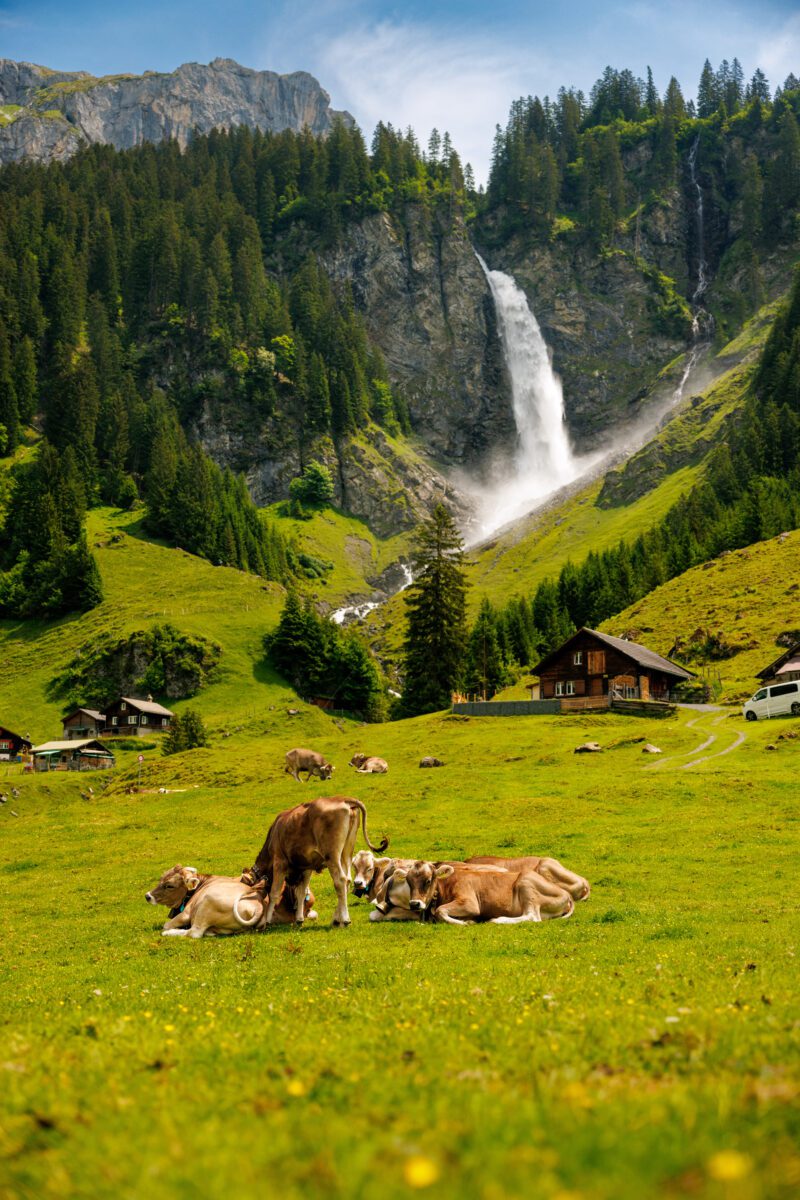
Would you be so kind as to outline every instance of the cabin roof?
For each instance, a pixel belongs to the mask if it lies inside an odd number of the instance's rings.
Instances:
[[[33,748],[33,754],[39,754],[58,753],[65,750],[85,750],[90,749],[102,752],[112,758],[112,753],[105,745],[96,739],[73,739],[71,740],[60,740],[47,742]]]
[[[679,679],[689,679],[693,677],[693,673],[640,644],[586,627],[582,627],[563,644],[542,659],[534,669],[534,674],[539,674],[554,661],[582,634],[588,634],[624,655],[646,669],[655,670]]]
[[[0,725],[0,735],[7,735],[29,745],[32,745],[31,739],[15,732],[7,727]]]
[[[81,706],[72,710],[61,719],[65,722],[74,716],[80,713],[84,713],[97,721],[105,721],[105,714],[93,709]]]
[[[795,670],[800,670],[800,666],[789,667],[789,661],[800,659],[800,643],[795,643],[787,649],[775,660],[762,670],[756,673],[756,677],[763,680],[769,679],[782,671]]]
[[[135,708],[141,712],[170,717],[174,715],[172,711],[155,702],[124,696],[119,699]]]

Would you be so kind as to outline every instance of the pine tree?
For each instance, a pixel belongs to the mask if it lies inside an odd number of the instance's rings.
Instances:
[[[412,715],[439,710],[449,705],[452,693],[461,684],[466,640],[466,581],[461,565],[463,561],[463,541],[448,510],[439,502],[428,520],[418,530],[412,553],[412,567],[415,577],[414,584],[405,592],[408,624],[404,648],[405,678],[402,703],[403,714]]]

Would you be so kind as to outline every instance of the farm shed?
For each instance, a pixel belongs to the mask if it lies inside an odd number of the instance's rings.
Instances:
[[[0,727],[0,759],[5,761],[16,759],[32,748],[32,741],[27,737],[18,734],[5,727]]]
[[[115,765],[114,754],[102,743],[96,739],[75,740],[71,739],[63,741],[52,741],[33,748],[32,753],[35,771],[78,771],[108,769]]]
[[[64,716],[63,721],[63,738],[68,739],[76,739],[83,740],[100,735],[104,729],[106,721],[106,716],[98,711],[88,708],[79,708]]]
[[[761,671],[757,672],[757,676],[763,683],[776,682],[788,682],[800,679],[800,641],[789,647],[784,653]]]
[[[104,733],[109,734],[142,735],[169,730],[174,713],[153,700],[151,695],[144,700],[130,697],[122,697],[107,707]]]

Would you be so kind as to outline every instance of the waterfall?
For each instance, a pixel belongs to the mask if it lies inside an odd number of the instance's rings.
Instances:
[[[697,160],[700,138],[699,133],[693,142],[688,158],[690,181],[696,197],[695,208],[695,223],[697,258],[697,271],[696,284],[691,298],[693,346],[687,358],[681,379],[674,393],[673,402],[678,403],[682,400],[688,379],[701,354],[710,344],[714,329],[713,318],[703,306],[703,300],[709,284],[708,265],[705,255],[704,205],[702,188],[697,177]]]
[[[562,384],[552,368],[548,348],[524,292],[510,275],[488,268],[481,256],[476,254],[487,279],[494,300],[502,349],[511,381],[513,411],[518,440],[512,463],[505,464],[503,483],[485,490],[482,507],[483,522],[481,533],[485,534],[529,510],[534,502],[556,491],[577,477],[586,465],[573,457],[565,424]]]

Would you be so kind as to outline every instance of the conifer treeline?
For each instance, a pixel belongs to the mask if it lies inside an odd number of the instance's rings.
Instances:
[[[791,294],[776,320],[763,351],[753,385],[740,416],[726,440],[713,454],[702,481],[673,506],[660,523],[631,543],[623,541],[605,552],[591,552],[580,566],[568,561],[556,578],[542,581],[531,600],[516,598],[498,610],[485,601],[471,632],[469,666],[466,682],[467,690],[492,692],[507,682],[509,667],[535,663],[537,657],[558,646],[576,627],[596,627],[670,579],[724,552],[734,550],[800,526],[800,276],[798,272]]]
[[[53,455],[72,451],[65,472],[78,471],[86,503],[132,504],[140,493],[147,502],[150,530],[210,559],[281,580],[291,564],[291,551],[277,530],[252,506],[243,482],[218,469],[183,433],[201,413],[234,402],[253,424],[272,415],[295,431],[301,445],[320,433],[343,437],[374,420],[393,433],[409,429],[408,409],[390,387],[382,357],[369,341],[348,292],[336,293],[307,245],[333,242],[349,219],[408,200],[437,202],[461,197],[464,181],[457,154],[438,134],[424,157],[413,136],[380,124],[369,156],[359,131],[339,122],[326,140],[291,132],[264,134],[244,128],[195,138],[184,153],[173,142],[120,153],[105,146],[90,147],[65,164],[10,164],[0,171],[0,455],[14,451],[23,430],[40,413]],[[5,519],[5,568],[18,561],[8,543],[20,502],[13,500]],[[264,263],[280,243],[286,252],[282,278],[269,274]]]
[[[738,59],[715,72],[706,61],[696,103],[685,100],[678,82],[673,76],[662,99],[657,92],[649,67],[646,81],[608,67],[587,98],[580,90],[560,88],[556,100],[529,96],[513,102],[505,130],[497,126],[487,198],[488,210],[504,208],[507,221],[533,226],[549,237],[557,216],[567,217],[601,246],[612,243],[620,222],[678,182],[679,150],[701,133],[704,183],[726,214],[737,215],[749,242],[762,238],[773,244],[793,228],[792,221],[800,200],[800,138],[797,121],[800,110],[800,82],[791,74],[771,102],[768,83],[760,69],[746,86]],[[625,152],[639,146],[649,147],[650,154],[625,156]]]

